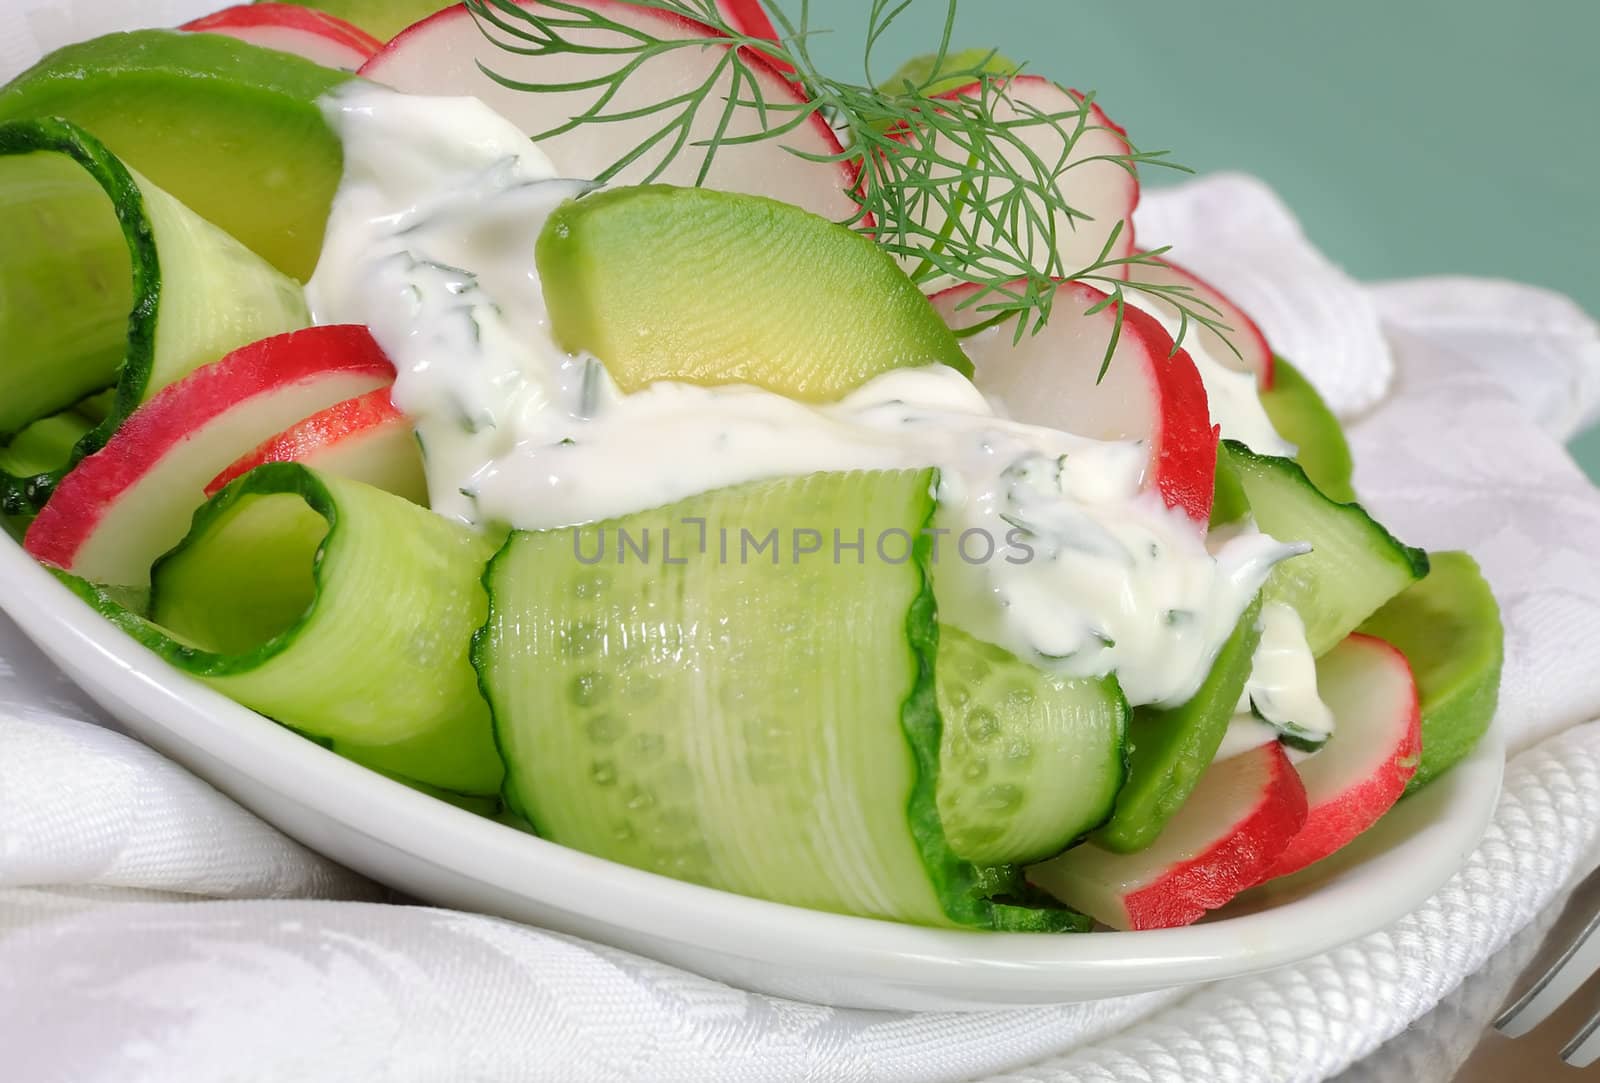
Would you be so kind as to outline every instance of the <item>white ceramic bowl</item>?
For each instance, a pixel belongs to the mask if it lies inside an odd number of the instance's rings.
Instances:
[[[1496,802],[1503,765],[1503,741],[1492,731],[1469,760],[1395,810],[1347,851],[1289,881],[1252,892],[1206,922],[1179,930],[1052,936],[944,931],[816,912],[729,894],[635,870],[553,844],[431,799],[341,759],[181,674],[97,616],[11,542],[0,537],[0,605],[41,648],[127,728],[295,838],[380,882],[439,905],[500,915],[634,951],[754,991],[834,1005],[894,1009],[966,1009],[1090,1000],[1266,970],[1306,958],[1382,927],[1418,905],[1450,877],[1478,842]]]

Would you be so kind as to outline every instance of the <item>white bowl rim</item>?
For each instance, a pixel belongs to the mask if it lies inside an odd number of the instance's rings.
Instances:
[[[1481,838],[1496,805],[1505,758],[1500,726],[1493,726],[1468,759],[1385,817],[1399,841],[1348,863],[1313,890],[1263,909],[1179,929],[1050,936],[944,930],[807,910],[681,882],[572,850],[440,802],[341,758],[180,673],[94,612],[8,538],[0,542],[0,579],[8,584],[0,608],[78,680],[89,673],[114,696],[160,722],[161,735],[141,734],[181,758],[184,747],[235,766],[290,801],[460,879],[494,886],[585,919],[583,924],[677,942],[690,951],[743,958],[758,966],[817,971],[915,987],[962,989],[981,1001],[987,993],[1020,1002],[1082,999],[1088,987],[1107,997],[1150,988],[1214,980],[1288,965],[1378,930],[1419,906],[1457,871]]]

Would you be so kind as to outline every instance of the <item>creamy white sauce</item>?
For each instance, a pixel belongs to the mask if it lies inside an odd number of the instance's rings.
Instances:
[[[1238,713],[1253,713],[1280,729],[1292,727],[1310,736],[1326,736],[1334,730],[1334,717],[1319,695],[1314,658],[1308,644],[1304,625],[1297,611],[1290,604],[1271,602],[1263,606],[1260,617],[1262,636],[1252,659],[1252,670],[1237,708]]]
[[[1208,545],[1191,522],[1142,485],[1148,454],[1139,444],[1099,442],[1006,419],[967,379],[941,365],[887,373],[830,406],[810,406],[759,389],[660,383],[623,396],[595,359],[567,356],[551,340],[534,257],[536,238],[550,209],[586,185],[554,178],[549,161],[515,127],[475,100],[422,98],[354,84],[324,102],[344,141],[346,166],[309,296],[317,322],[365,322],[397,366],[394,400],[418,422],[434,509],[467,523],[535,529],[588,522],[655,507],[733,483],[828,470],[935,466],[941,471],[934,571],[942,619],[1068,676],[1115,673],[1131,703],[1180,704],[1199,687],[1223,642],[1275,563],[1297,551],[1253,530]]]
[[[1252,658],[1252,670],[1215,760],[1227,759],[1278,739],[1286,729],[1296,730],[1307,738],[1327,737],[1334,731],[1335,719],[1320,696],[1316,680],[1315,661],[1306,638],[1303,622],[1293,607],[1279,601],[1265,604],[1260,614],[1261,640]],[[1298,761],[1310,753],[1290,746],[1286,749],[1291,759]]]
[[[1194,362],[1206,391],[1212,422],[1220,427],[1222,438],[1238,440],[1260,454],[1292,456],[1296,449],[1276,432],[1261,402],[1254,373],[1233,368],[1211,354],[1204,337],[1192,323],[1186,329],[1176,309],[1151,294],[1129,288],[1124,294],[1131,303],[1156,319],[1175,340],[1183,329],[1181,346]]]
[[[1248,713],[1233,715],[1213,761],[1216,762],[1232,758],[1279,739],[1279,732],[1273,727]]]
[[[588,186],[582,182],[555,179],[552,164],[518,128],[475,99],[413,97],[353,82],[323,103],[344,144],[344,170],[318,266],[305,292],[316,323],[365,323],[397,367],[395,403],[417,422],[434,510],[467,523],[479,519],[471,498],[461,493],[480,466],[511,449],[528,418],[536,418],[560,396],[575,364],[552,343],[532,252],[548,211]]]

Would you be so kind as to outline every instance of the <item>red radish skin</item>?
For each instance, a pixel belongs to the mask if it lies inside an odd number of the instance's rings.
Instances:
[[[1189,333],[1198,336],[1204,343],[1206,353],[1220,363],[1241,371],[1255,373],[1259,390],[1269,390],[1273,385],[1273,353],[1258,325],[1248,315],[1217,288],[1176,263],[1163,257],[1153,264],[1130,264],[1130,280],[1160,286],[1183,286],[1193,290],[1195,298],[1214,307],[1216,313],[1206,312],[1230,327],[1229,338],[1238,351],[1237,356],[1218,332],[1191,323]],[[1156,299],[1154,294],[1144,294],[1146,298]]]
[[[103,449],[84,459],[68,474],[25,534],[24,548],[37,559],[106,585],[143,586],[152,562],[184,536],[192,511],[204,501],[204,487],[219,469],[272,434],[333,403],[393,383],[394,368],[365,327],[334,324],[272,337],[246,346],[172,384],[134,411]]]
[[[500,87],[477,67],[479,61],[510,77],[548,83],[592,79],[617,68],[616,57],[578,55],[530,60],[506,52],[485,40],[470,12],[460,5],[439,12],[402,31],[358,72],[362,76],[411,93],[476,96],[533,136],[557,128],[592,104],[600,90],[534,95]],[[721,147],[703,186],[786,201],[835,221],[853,221],[859,209],[851,194],[859,171],[822,115],[813,113],[807,124],[784,138]],[[539,145],[564,177],[594,177],[661,123],[657,118],[584,125],[575,130],[539,140]],[[701,50],[679,49],[641,65],[606,109],[617,114],[683,91],[686,79],[697,86],[717,60],[708,56]],[[613,0],[581,0],[617,22],[636,26],[658,37],[723,38],[715,29],[677,15]],[[768,102],[781,109],[807,101],[790,80],[761,57],[747,52],[745,58]],[[698,154],[684,153],[671,162],[656,180],[665,184],[694,185],[701,161]],[[649,153],[614,178],[616,184],[640,183],[659,158]],[[690,141],[709,137],[721,117],[720,98],[718,108],[706,110]],[[759,129],[753,110],[745,110],[729,129],[730,136]],[[791,147],[829,160],[808,162],[785,149]],[[538,8],[537,0],[517,0],[525,8]]]
[[[1421,753],[1420,713],[1414,680],[1404,655],[1390,644],[1369,635],[1353,634],[1318,661],[1318,688],[1335,719],[1334,733],[1320,749],[1295,765],[1308,793],[1310,812],[1305,825],[1262,879],[1289,875],[1334,853],[1363,833],[1397,802],[1415,772]]]
[[[259,3],[234,6],[184,24],[180,30],[223,34],[257,45],[295,54],[323,65],[353,71],[361,67],[383,47],[383,43],[359,28],[337,17],[293,4]]]
[[[779,34],[766,11],[759,0],[719,0],[719,9],[723,18],[731,28],[750,37],[766,39],[775,42],[780,40]],[[793,66],[762,51],[761,56],[775,70],[787,74],[794,72]]]
[[[1116,322],[1116,305],[1108,305],[1092,315],[1087,311],[1106,301],[1106,295],[1085,284],[1070,282],[1060,284],[1049,323],[1038,333],[1014,342],[1014,324],[992,328],[964,339],[963,344],[974,365],[977,386],[1000,402],[1015,419],[1105,440],[1138,439],[1149,443],[1151,463],[1148,477],[1169,507],[1180,508],[1199,525],[1208,522],[1214,490],[1218,433],[1210,419],[1207,397],[1198,370],[1185,350],[1172,351],[1172,338],[1153,317],[1125,304],[1119,341],[1103,382],[1096,379]],[[963,307],[981,288],[965,283],[935,295],[931,301],[948,323],[958,329],[984,320],[983,301]]]
[[[1301,781],[1279,745],[1273,742],[1210,766],[1179,813],[1150,847],[1134,854],[1114,854],[1087,842],[1027,871],[1030,882],[1111,927],[1130,931],[1188,925],[1256,883],[1307,820],[1307,800]]]
[[[1089,160],[1132,153],[1123,128],[1110,120],[1097,104],[1090,103],[1086,126],[1059,174],[1065,202],[1091,220],[1056,218],[1064,274],[1075,274],[1098,261],[1116,222],[1123,225],[1106,259],[1126,258],[1134,252],[1135,242],[1132,216],[1141,195],[1137,173],[1110,160]],[[990,95],[999,90],[1016,105],[997,102],[992,110],[998,120],[1023,120],[1034,110],[1047,114],[1062,114],[1082,108],[1086,99],[1080,92],[1063,88],[1041,76],[1024,74],[990,83]],[[1033,133],[1028,148],[1044,162],[1056,163],[1063,149],[1060,139],[1049,139],[1050,127],[1040,125],[1019,130]],[[949,100],[983,93],[983,82],[974,82],[938,95]],[[946,145],[943,149],[953,161],[965,158],[965,152]],[[1107,269],[1107,275],[1126,276],[1126,265]],[[1027,176],[1031,167],[1018,154],[1016,165]],[[1077,123],[1063,119],[1061,126],[1069,130]],[[927,227],[936,229],[940,223],[930,220]]]
[[[420,503],[427,503],[421,456],[410,419],[393,404],[390,387],[382,387],[331,406],[282,431],[237,460],[205,486],[208,499],[238,477],[268,462],[298,462],[323,472],[371,484]]]

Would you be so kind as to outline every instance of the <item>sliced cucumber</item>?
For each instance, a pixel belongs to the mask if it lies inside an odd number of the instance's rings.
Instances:
[[[318,98],[353,77],[301,58],[220,35],[144,30],[105,35],[58,49],[0,91],[0,121],[58,116],[88,129],[126,163],[287,274],[303,282],[315,267],[331,201],[342,171],[342,147],[317,105]]]
[[[93,427],[90,421],[72,409],[40,419],[27,426],[0,450],[0,472],[17,477],[28,477],[47,472],[70,458],[74,449]]]
[[[568,202],[551,214],[536,247],[553,332],[564,349],[598,356],[620,388],[630,393],[660,379],[705,384],[746,383],[807,401],[832,401],[890,368],[944,363],[971,377],[972,367],[956,338],[920,291],[878,244],[851,229],[775,200],[710,190],[655,185],[612,189]]]
[[[1262,404],[1276,432],[1297,447],[1295,458],[1315,486],[1332,500],[1346,503],[1355,501],[1352,479],[1353,463],[1341,426],[1312,385],[1286,360],[1275,356],[1273,387],[1260,393]],[[1213,526],[1235,522],[1249,513],[1249,503],[1236,472],[1230,466],[1226,449],[1219,445],[1215,490],[1210,521]]]
[[[1410,663],[1420,702],[1422,742],[1421,761],[1406,790],[1412,793],[1465,757],[1487,729],[1497,708],[1505,641],[1498,606],[1474,559],[1464,552],[1431,553],[1427,577],[1394,597],[1360,626],[1360,631],[1383,639],[1400,650]]]
[[[1192,699],[1174,709],[1136,708],[1128,730],[1129,759],[1127,781],[1118,794],[1110,820],[1093,835],[1094,841],[1107,850],[1128,854],[1148,847],[1188,798],[1217,753],[1247,681],[1253,656],[1261,635],[1259,619],[1262,602],[1259,596],[1247,609],[1220,650],[1205,681]]]
[[[944,726],[937,793],[939,811],[952,849],[961,857],[980,864],[1030,863],[1055,855],[1108,819],[1125,774],[1123,742],[1129,708],[1114,678],[1069,680],[1050,675],[1001,649],[945,625],[940,629],[936,692]]]
[[[128,249],[109,193],[82,163],[67,154],[8,148],[6,138],[17,134],[0,128],[0,221],[5,222],[5,243],[0,245],[0,340],[6,357],[0,364],[0,441],[9,438],[34,421],[64,410],[112,382],[126,344],[132,300]]]
[[[1296,461],[1257,454],[1236,441],[1223,441],[1230,467],[1238,474],[1258,528],[1282,542],[1309,542],[1312,551],[1281,563],[1270,575],[1264,593],[1267,601],[1285,601],[1301,614],[1312,655],[1319,656],[1342,640],[1381,605],[1427,573],[1427,554],[1399,542],[1357,504],[1336,502],[1319,491]]]
[[[6,348],[0,360],[0,402],[15,389],[18,401],[1,407],[0,440],[114,382],[117,390],[102,419],[66,455],[46,466],[32,455],[25,471],[8,470],[0,479],[0,509],[14,517],[41,506],[71,463],[101,447],[139,403],[168,383],[250,341],[307,325],[310,318],[298,286],[113,157],[93,136],[59,119],[0,124],[0,204],[15,197],[23,227],[0,257],[0,325]],[[79,285],[48,296],[39,292],[35,267],[45,283],[78,275]],[[64,252],[54,251],[54,226],[68,216],[74,223],[63,235]],[[106,346],[116,322],[118,349]],[[11,316],[18,304],[36,306]],[[10,338],[22,322],[28,329]],[[121,251],[112,267],[111,250]]]
[[[79,401],[73,408],[74,412],[93,424],[99,424],[110,414],[115,404],[116,388],[113,386],[94,393]]]
[[[307,735],[332,742],[334,750],[409,779],[461,793],[493,794],[503,774],[468,653],[470,638],[483,621],[488,605],[479,579],[493,550],[491,541],[409,502],[359,483],[318,475],[300,465],[280,463],[261,467],[231,484],[201,509],[187,538],[153,570],[149,621],[118,604],[107,592],[63,575],[82,596],[164,659],[238,701]]]
[[[1260,395],[1269,419],[1279,435],[1297,447],[1295,458],[1309,478],[1324,495],[1337,502],[1350,503],[1357,499],[1352,485],[1353,461],[1340,424],[1317,391],[1295,367],[1283,358],[1274,356],[1273,386]]]
[[[993,921],[974,870],[950,852],[935,805],[940,729],[933,682],[937,635],[924,529],[933,511],[932,470],[819,474],[734,487],[607,523],[513,535],[487,572],[491,614],[474,652],[508,768],[506,800],[546,838],[630,865],[749,895],[824,910],[935,925],[984,925]],[[831,558],[829,551],[802,555],[800,539],[816,528],[902,540],[909,560]],[[771,530],[775,547],[751,556],[746,538],[765,539]],[[654,545],[648,560],[631,556],[624,539]]]
[[[161,289],[149,372],[136,385],[128,379],[120,380],[114,413],[137,405],[164,387],[241,346],[273,335],[307,326],[311,320],[301,287],[216,227],[202,219],[165,192],[134,174],[145,196],[144,207],[157,248]],[[131,404],[126,400],[136,392],[138,396]]]

